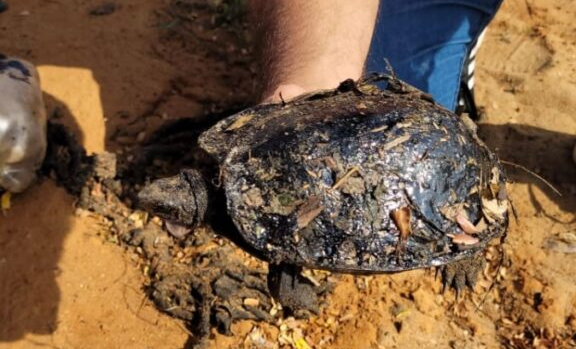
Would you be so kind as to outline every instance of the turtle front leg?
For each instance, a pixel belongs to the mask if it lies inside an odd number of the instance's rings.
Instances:
[[[297,317],[307,317],[309,313],[318,314],[319,310],[317,293],[313,284],[300,274],[302,268],[294,265],[284,263],[276,264],[269,264],[268,285],[271,294],[286,310],[286,308]]]
[[[455,262],[447,264],[441,267],[440,268],[443,285],[443,291],[447,288],[454,288],[457,296],[467,287],[473,289],[476,283],[478,275],[484,268],[486,263],[484,255],[481,252],[471,257],[465,258]]]

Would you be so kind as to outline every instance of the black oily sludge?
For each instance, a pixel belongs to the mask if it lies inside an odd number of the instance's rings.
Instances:
[[[507,225],[505,178],[497,159],[478,138],[466,121],[433,103],[428,96],[392,77],[383,76],[391,81],[388,90],[381,90],[368,84],[343,84],[340,89],[308,95],[290,103],[261,106],[246,110],[222,121],[201,136],[200,145],[220,163],[220,176],[227,200],[227,209],[241,235],[253,247],[274,263],[284,262],[313,268],[355,272],[388,272],[442,265],[471,256],[484,249],[487,243],[503,233]],[[471,236],[474,243],[461,242],[462,227],[457,223],[456,215],[465,216],[467,220],[485,228]],[[402,242],[400,229],[391,217],[399,208],[408,208],[410,235]]]

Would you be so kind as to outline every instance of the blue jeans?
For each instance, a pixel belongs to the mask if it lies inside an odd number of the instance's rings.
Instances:
[[[386,72],[385,58],[387,58],[398,77],[431,94],[438,103],[453,111],[456,106],[463,65],[471,47],[495,14],[503,0],[381,0],[377,22],[366,65],[367,72]]]

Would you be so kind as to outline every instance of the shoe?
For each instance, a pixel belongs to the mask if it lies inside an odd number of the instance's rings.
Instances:
[[[458,103],[456,109],[456,114],[460,115],[466,112],[473,121],[478,122],[480,119],[480,115],[477,108],[474,97],[474,79],[476,55],[485,35],[486,30],[484,30],[476,40],[472,44],[470,47],[469,52],[464,62],[461,77],[460,89],[458,97]]]

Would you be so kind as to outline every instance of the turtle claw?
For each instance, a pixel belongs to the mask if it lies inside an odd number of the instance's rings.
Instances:
[[[484,269],[485,261],[482,255],[476,255],[446,265],[441,267],[440,270],[442,277],[442,281],[443,285],[442,290],[443,294],[447,288],[452,288],[455,290],[457,299],[467,288],[474,289],[479,273]]]
[[[299,267],[285,263],[278,264],[269,264],[268,286],[272,296],[286,309],[293,315],[298,318],[307,318],[310,314],[318,315],[319,309],[317,293],[313,285],[306,279],[300,275],[301,267]]]
[[[451,287],[456,273],[456,268],[453,267],[454,263],[453,264],[449,264],[441,267],[439,269],[441,274],[442,280],[442,294],[444,294],[447,288]]]

